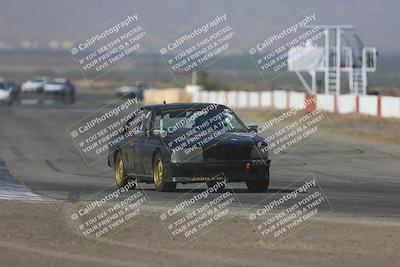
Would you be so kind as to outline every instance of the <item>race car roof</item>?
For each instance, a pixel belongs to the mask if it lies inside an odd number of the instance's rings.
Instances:
[[[159,104],[146,106],[143,108],[146,108],[154,111],[155,110],[171,109],[178,108],[191,108],[195,107],[200,109],[203,108],[208,107],[206,106],[213,105],[224,106],[224,105],[213,103],[199,103],[193,102],[195,103],[177,103],[163,104]]]

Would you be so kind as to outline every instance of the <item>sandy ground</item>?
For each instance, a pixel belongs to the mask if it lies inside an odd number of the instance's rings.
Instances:
[[[243,266],[398,266],[400,259],[397,249],[400,244],[400,222],[381,218],[356,218],[326,217],[314,220],[312,224],[296,233],[269,249],[265,249],[245,218],[240,216],[234,218],[201,239],[181,248],[175,248],[173,242],[160,225],[160,219],[152,212],[147,218],[134,224],[92,249],[87,249],[66,215],[66,209],[71,207],[72,203],[32,203],[1,201],[0,206],[2,217],[0,228],[0,266],[165,266]]]

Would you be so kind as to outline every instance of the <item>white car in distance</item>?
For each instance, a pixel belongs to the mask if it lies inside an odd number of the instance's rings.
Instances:
[[[34,78],[26,82],[21,85],[21,92],[24,93],[42,93],[45,85],[48,83],[49,79],[46,77],[34,77]]]

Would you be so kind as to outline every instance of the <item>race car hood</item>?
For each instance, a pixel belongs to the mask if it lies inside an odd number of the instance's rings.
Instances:
[[[189,147],[195,145],[198,147],[203,147],[203,148],[215,145],[217,144],[222,145],[231,145],[252,146],[256,143],[263,140],[261,137],[247,132],[222,132],[214,131],[210,133],[200,136],[195,134],[190,135],[190,131],[178,130],[172,133],[168,133],[162,137],[164,143],[165,143],[172,149],[176,148],[185,144]]]

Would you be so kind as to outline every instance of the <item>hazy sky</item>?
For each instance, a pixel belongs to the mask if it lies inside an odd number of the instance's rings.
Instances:
[[[281,0],[277,1],[257,0],[253,1],[209,0],[205,1],[193,0],[181,0],[161,1],[149,0],[139,1],[115,0],[0,0],[0,41],[17,43],[26,40],[38,41],[46,44],[50,40],[74,40],[89,32],[99,25],[132,7],[135,8],[148,30],[157,41],[162,40],[218,8],[223,7],[243,38],[248,40],[258,38],[278,25],[309,7],[313,8],[321,24],[350,24],[355,26],[357,34],[361,37],[365,45],[377,47],[381,54],[400,54],[400,35],[399,31],[400,21],[400,0],[392,0],[371,1],[365,0],[339,0],[333,1],[313,0]]]

